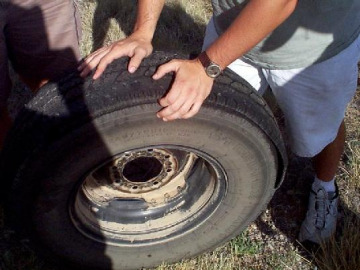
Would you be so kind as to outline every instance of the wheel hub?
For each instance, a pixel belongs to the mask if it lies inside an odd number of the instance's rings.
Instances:
[[[111,169],[111,178],[113,181],[114,188],[125,193],[138,194],[151,191],[160,188],[170,181],[178,169],[178,164],[176,158],[171,153],[161,149],[147,149],[149,150],[130,153],[125,153],[114,162],[114,165]]]
[[[205,158],[196,152],[189,149],[177,147],[156,147],[126,151],[116,156],[88,173],[78,189],[70,206],[70,215],[76,228],[85,235],[97,241],[115,245],[131,243],[144,243],[167,238],[171,235],[175,235],[181,232],[187,226],[189,231],[197,219],[203,220],[208,218],[210,209],[215,209],[225,192],[225,175],[219,165],[215,161],[209,162],[210,157]]]

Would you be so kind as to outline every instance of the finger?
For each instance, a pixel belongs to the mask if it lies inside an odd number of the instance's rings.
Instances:
[[[86,60],[87,61],[83,63],[83,69],[80,74],[81,77],[83,77],[87,76],[90,72],[96,68],[98,64],[105,55],[107,54],[108,50],[104,50],[100,52],[99,52],[95,55],[94,55],[90,58]]]
[[[187,101],[177,110],[173,113],[169,115],[164,116],[163,118],[166,118],[168,122],[169,121],[177,119],[180,119],[189,112],[192,107],[194,103],[193,100],[188,100],[190,101]]]
[[[175,80],[171,87],[171,88],[167,94],[162,98],[159,100],[159,104],[163,107],[166,107],[175,103],[179,98],[182,93],[182,89],[186,89],[185,83],[179,82],[179,79],[175,78]],[[184,103],[184,98],[182,100]],[[182,105],[182,103],[178,106]]]
[[[181,115],[179,111],[174,111],[170,106],[163,109],[157,114],[158,118],[160,118],[164,121],[169,121],[182,118],[181,117]]]
[[[86,58],[82,60],[80,64],[79,66],[78,64],[77,70],[80,71],[84,69],[87,65],[87,62],[86,62],[88,58]]]
[[[191,94],[184,94],[182,93],[171,105],[167,106],[172,108],[171,109],[172,113],[176,113],[179,112],[181,116],[182,115],[188,112],[188,111],[192,105],[195,101],[196,97],[196,93],[194,92],[189,93]],[[165,114],[165,111],[162,115],[164,117],[166,117],[170,114]]]
[[[163,108],[160,112],[158,112],[157,116],[160,118],[167,118],[172,115],[177,114],[178,114],[179,110],[181,107],[185,102],[185,100],[183,99],[181,100],[180,100],[175,104],[173,104]]]
[[[128,71],[131,73],[133,73],[137,70],[140,65],[142,61],[147,55],[146,51],[143,49],[135,49],[135,51],[133,57],[131,57],[128,67]]]
[[[195,102],[187,113],[183,115],[182,116],[183,119],[187,119],[192,117],[198,113],[203,103],[202,101],[197,101],[199,102]]]
[[[78,67],[78,69],[79,71],[83,69],[97,56],[105,51],[106,51],[110,48],[106,47],[104,47],[88,55],[81,63]]]
[[[162,120],[166,122],[171,121],[177,120],[182,118],[181,117],[180,114],[176,113],[174,114],[173,114],[170,116],[161,118]]]
[[[166,74],[170,72],[175,72],[178,70],[179,66],[179,61],[173,60],[169,62],[160,66],[155,73],[152,78],[155,80],[157,80],[161,78]]]
[[[182,95],[172,104],[168,106],[162,110],[157,114],[159,118],[173,119],[180,118],[189,111],[193,103],[195,102],[196,98],[196,93],[193,92],[192,94],[188,95]]]
[[[159,100],[159,104],[163,107],[167,107],[174,104],[177,100],[179,97],[181,93],[181,91],[172,90],[172,88],[164,97]]]
[[[101,59],[97,66],[96,70],[93,77],[94,80],[98,79],[103,73],[108,65],[116,59],[128,55],[121,50],[117,51],[112,50],[109,52],[103,57]]]

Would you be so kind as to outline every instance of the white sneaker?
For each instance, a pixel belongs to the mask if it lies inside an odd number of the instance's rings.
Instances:
[[[306,217],[301,226],[299,235],[298,237],[300,242],[303,242],[307,240],[318,244],[329,239],[334,233],[336,229],[337,218],[338,208],[338,190],[336,186],[336,192],[326,192],[324,188],[320,185],[314,182],[310,193],[308,209]]]

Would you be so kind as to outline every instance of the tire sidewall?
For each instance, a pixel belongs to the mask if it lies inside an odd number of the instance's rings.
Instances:
[[[23,195],[19,204],[24,208],[14,209],[31,215],[22,215],[22,222],[28,222],[25,218],[32,218],[34,226],[31,230],[32,238],[42,247],[46,247],[46,253],[69,259],[76,265],[81,264],[98,269],[111,267],[115,269],[131,269],[158,265],[163,261],[172,262],[198,254],[211,249],[228,240],[246,227],[266,205],[273,193],[274,181],[276,177],[276,157],[275,152],[266,136],[252,123],[233,114],[205,106],[197,116],[189,120],[182,120],[166,123],[156,118],[155,113],[160,108],[155,104],[144,104],[106,114],[97,118],[93,122],[83,126],[45,149],[38,152],[22,169],[20,178],[28,182],[18,186],[18,194]],[[150,146],[151,145],[181,145],[202,151],[211,156],[222,166],[227,175],[227,188],[225,197],[221,203],[206,221],[178,237],[148,245],[119,247],[105,245],[85,237],[74,227],[69,215],[69,199],[73,194],[86,173],[111,157],[127,150]],[[32,181],[32,188],[21,189],[21,185],[29,187]],[[31,202],[25,200],[34,200],[33,207]]]

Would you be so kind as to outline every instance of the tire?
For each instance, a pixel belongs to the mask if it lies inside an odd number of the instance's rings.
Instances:
[[[283,141],[273,116],[264,101],[240,78],[226,70],[217,80],[212,92],[197,115],[191,119],[164,122],[156,118],[156,113],[160,108],[156,100],[165,93],[172,81],[171,75],[154,82],[151,77],[157,65],[179,56],[161,52],[157,52],[143,62],[136,74],[129,74],[126,70],[127,59],[118,60],[109,66],[105,74],[98,81],[82,80],[75,73],[61,81],[46,85],[18,116],[2,153],[1,175],[6,196],[6,214],[8,222],[24,237],[28,237],[39,252],[46,257],[77,269],[135,269],[159,265],[164,261],[170,263],[214,249],[238,234],[262,212],[282,180],[287,163]]]

